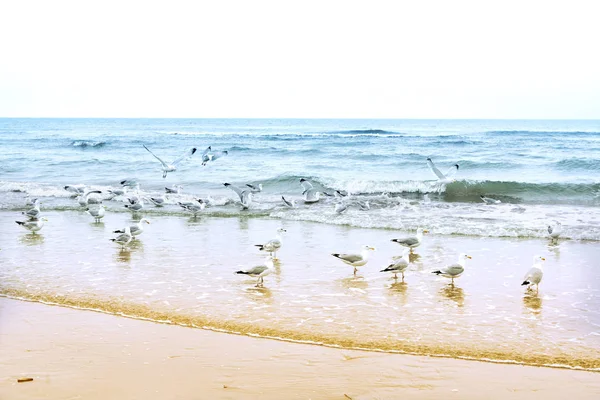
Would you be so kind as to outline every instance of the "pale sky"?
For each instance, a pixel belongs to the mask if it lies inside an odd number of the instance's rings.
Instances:
[[[118,1],[4,1],[0,3],[0,117],[135,117],[372,118],[600,118],[600,2],[592,1],[338,1],[261,1]]]

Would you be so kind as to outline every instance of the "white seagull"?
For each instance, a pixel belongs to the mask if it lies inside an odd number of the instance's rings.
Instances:
[[[354,274],[356,276],[357,268],[365,265],[368,261],[369,255],[369,251],[374,251],[376,248],[366,245],[364,245],[360,254],[352,254],[332,253],[332,257],[333,256],[341,260],[345,263],[354,267]]]
[[[285,229],[281,228],[277,230],[276,237],[263,244],[254,245],[258,247],[260,251],[265,251],[270,253],[274,260],[277,260],[277,252],[281,247],[283,243],[282,234],[287,232]]]
[[[562,232],[562,225],[559,221],[554,221],[554,226],[550,225],[548,227],[548,233],[550,237],[553,241],[556,241]]]
[[[428,231],[418,227],[416,236],[412,236],[396,239],[390,240],[399,244],[405,247],[409,247],[412,254],[413,249],[421,245],[423,236],[424,233],[428,233]]]
[[[85,192],[77,197],[78,204],[82,207],[87,207],[89,203],[90,204],[97,204],[101,203],[101,199],[95,198],[97,199],[95,199],[88,197],[92,194],[99,194],[103,193],[99,190],[91,190]]]
[[[454,164],[445,174],[441,173],[437,167],[434,164],[431,158],[427,158],[427,163],[432,172],[438,177],[438,183],[449,183],[454,182],[453,176],[458,172],[459,166],[458,164]]]
[[[224,186],[227,187],[235,192],[239,197],[242,205],[242,209],[248,209],[250,206],[252,202],[252,198],[253,194],[252,190],[249,188],[242,189],[236,186],[229,183],[224,183]]]
[[[530,269],[526,274],[523,281],[522,286],[528,285],[528,290],[531,290],[531,285],[536,285],[536,294],[539,290],[539,284],[543,277],[543,273],[542,264],[545,260],[543,256],[535,255],[533,261],[533,265]]]
[[[129,226],[130,232],[132,236],[133,239],[143,233],[144,229],[142,224],[150,224],[149,220],[145,218],[143,218],[137,223],[133,224]],[[125,233],[125,228],[117,230],[114,230],[113,233]]]
[[[500,204],[501,202],[501,200],[499,200],[481,195],[480,197],[483,202],[487,204]]]
[[[211,146],[209,146],[204,152],[202,156],[202,165],[205,166],[208,162],[217,160],[217,159],[222,157],[228,154],[228,151],[213,151]]]
[[[190,157],[196,152],[197,148],[192,148],[188,150],[181,156],[169,164],[167,163],[157,156],[144,145],[142,146],[151,154],[161,163],[163,172],[163,178],[166,178],[168,172],[172,172],[176,171],[179,163],[186,159]]]
[[[264,277],[270,274],[274,271],[274,265],[272,257],[268,256],[264,264],[258,265],[246,270],[242,270],[236,271],[236,274],[242,274],[247,275],[258,278],[257,282],[256,287],[263,287]]]
[[[104,218],[105,214],[105,209],[103,205],[100,205],[100,206],[86,209],[86,212],[95,219],[95,222],[100,222],[100,220]]]
[[[307,180],[303,178],[300,179],[300,184],[301,184],[304,190],[302,193],[304,195],[304,199],[305,203],[314,203],[319,201],[320,197],[320,192],[315,189],[314,188],[312,184]]]
[[[130,227],[128,226],[126,227],[125,228],[124,233],[122,233],[118,236],[115,238],[108,239],[118,244],[123,248],[132,240],[132,235],[130,231]]]
[[[26,229],[30,231],[34,234],[43,228],[44,224],[47,220],[46,218],[40,218],[38,219],[33,219],[26,221],[15,221],[18,225],[22,226]]]
[[[397,279],[397,274],[400,273],[402,274],[402,281],[404,281],[404,272],[408,267],[410,262],[409,257],[409,249],[405,249],[401,258],[391,264],[383,270],[379,272],[389,272],[394,274],[394,279]]]
[[[196,217],[198,213],[205,209],[206,203],[200,198],[199,198],[195,200],[198,203],[190,202],[178,202],[177,204],[185,210],[193,214],[194,217]]]
[[[452,284],[454,284],[454,279],[459,277],[464,271],[465,265],[467,259],[471,259],[473,257],[463,253],[459,255],[457,263],[449,265],[439,270],[433,271],[431,272],[437,275],[440,275],[444,277],[452,279]]]

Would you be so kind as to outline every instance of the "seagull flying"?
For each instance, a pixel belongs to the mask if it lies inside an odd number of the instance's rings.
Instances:
[[[196,152],[197,148],[192,148],[188,150],[181,156],[169,164],[167,163],[157,156],[144,145],[142,146],[151,154],[161,163],[163,172],[163,178],[166,178],[168,172],[173,172],[177,170],[177,165],[184,160],[192,156]]]

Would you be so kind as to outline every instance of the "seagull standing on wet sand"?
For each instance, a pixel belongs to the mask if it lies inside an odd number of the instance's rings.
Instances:
[[[364,245],[360,254],[352,254],[332,253],[332,257],[333,256],[341,260],[345,263],[354,267],[354,274],[356,276],[357,268],[365,265],[368,261],[369,255],[369,251],[373,251],[376,249],[368,245]]]
[[[15,221],[18,225],[22,226],[26,229],[32,232],[32,234],[36,234],[36,232],[42,229],[44,225],[44,222],[48,221],[47,220],[47,219],[43,217],[41,218],[37,219],[31,219],[27,221]]]
[[[122,246],[121,247],[123,250],[126,244],[127,245],[132,239],[132,235],[130,231],[130,227],[126,225],[124,232],[115,238],[113,238],[109,239],[109,240],[118,244]]]
[[[452,280],[451,284],[454,285],[454,279],[459,277],[464,271],[466,262],[467,259],[471,259],[473,257],[463,253],[459,255],[458,262],[445,267],[439,270],[432,271],[432,273],[448,278]]]
[[[402,281],[404,281],[404,272],[408,267],[410,262],[409,257],[409,249],[405,249],[401,258],[395,262],[391,264],[386,268],[379,272],[389,272],[394,274],[394,279],[397,279],[397,274],[400,273],[402,274]]]
[[[264,282],[264,277],[270,274],[274,271],[274,267],[273,258],[270,256],[268,256],[266,261],[264,264],[256,266],[246,270],[242,270],[236,271],[236,274],[243,274],[258,278],[257,282],[256,287],[262,287]]]
[[[539,284],[543,277],[543,271],[542,264],[545,260],[543,256],[535,255],[533,261],[533,265],[530,269],[526,274],[523,281],[522,286],[528,285],[527,289],[530,290],[532,285],[536,285],[536,294],[539,290]]]
[[[413,253],[413,249],[420,246],[422,242],[423,234],[428,232],[428,231],[418,227],[416,236],[412,236],[396,239],[390,240],[399,244],[405,247],[410,248],[410,253]]]
[[[258,247],[260,251],[264,251],[269,252],[273,259],[273,260],[277,260],[277,252],[281,247],[283,243],[282,234],[287,232],[285,229],[281,228],[277,230],[276,237],[263,244],[254,245]]]
[[[145,218],[143,218],[137,223],[133,224],[129,226],[130,232],[132,236],[132,240],[136,238],[136,236],[138,236],[144,232],[143,224],[150,224],[149,220]],[[113,233],[125,233],[125,229],[121,229],[119,230],[114,230]]]

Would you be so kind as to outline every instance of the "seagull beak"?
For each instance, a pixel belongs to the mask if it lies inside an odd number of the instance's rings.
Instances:
[[[543,261],[547,260],[543,257],[541,257],[541,260]]]
[[[469,259],[471,259],[473,258],[469,255],[467,255],[468,260]]]
[[[429,231],[427,230],[423,230],[423,233],[429,233]]]
[[[375,247],[369,247],[369,250],[371,250],[375,251],[376,250]]]

